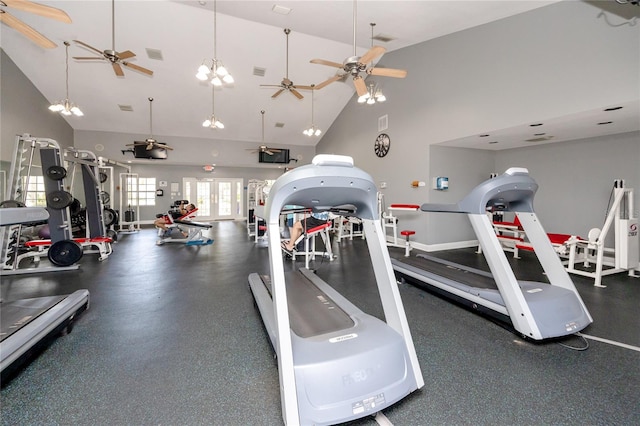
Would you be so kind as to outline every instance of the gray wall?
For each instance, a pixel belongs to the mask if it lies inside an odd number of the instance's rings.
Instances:
[[[315,149],[319,152],[354,156],[355,164],[371,174],[377,183],[388,182],[388,188],[384,190],[386,203],[422,203],[457,197],[457,191],[471,188],[488,176],[486,171],[496,171],[511,162],[522,164],[519,152],[488,154],[484,151],[439,151],[432,145],[468,136],[613,105],[635,99],[640,85],[640,27],[630,25],[610,26],[600,15],[601,9],[584,2],[562,2],[385,54],[379,65],[410,70],[406,79],[378,78],[389,101],[371,106],[357,104],[354,96]],[[428,214],[429,225],[426,233],[409,219],[402,223],[416,228],[415,242],[423,244],[466,241],[473,238],[456,219],[434,219],[434,214]],[[575,148],[572,161],[609,169],[609,174],[619,174],[618,156],[609,153],[606,138],[600,141],[598,162]],[[576,193],[575,205],[586,205],[591,179],[585,177],[593,172],[586,168],[575,170],[572,187],[556,192],[558,199],[568,192]],[[388,114],[391,149],[386,158],[380,159],[373,154],[373,144],[378,132],[378,117]],[[430,179],[438,175],[449,176],[452,188],[445,193],[423,188],[410,188],[411,181],[420,180],[430,184]],[[562,169],[544,170],[545,180],[561,181]],[[443,220],[455,220],[450,226],[437,226]],[[637,147],[629,158],[638,159]],[[542,193],[537,205],[545,203]],[[513,154],[509,161],[497,161]],[[539,161],[550,161],[541,154]],[[493,156],[493,170],[488,170]],[[539,150],[553,149],[552,145]]]
[[[536,195],[534,207],[546,232],[576,234],[586,238],[589,229],[603,226],[614,179],[624,179],[627,187],[635,188],[635,216],[639,217],[640,201],[637,194],[640,189],[640,132],[632,132],[601,138],[594,138],[554,144],[500,151],[496,153],[496,171],[501,172],[512,166],[526,167],[540,186]],[[608,245],[612,246],[614,241],[607,239]]]
[[[4,51],[0,49],[0,135],[1,139],[0,148],[0,160],[8,162],[12,161],[15,137],[27,133],[36,137],[55,139],[62,147],[73,146],[73,129],[58,113],[54,113],[48,110],[50,104],[17,67]],[[64,86],[61,86],[60,97],[64,98]]]

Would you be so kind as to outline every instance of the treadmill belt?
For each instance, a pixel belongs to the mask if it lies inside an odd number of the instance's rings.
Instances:
[[[327,295],[323,292],[299,271],[285,272],[285,278],[291,329],[297,335],[303,338],[307,338],[350,328],[355,325],[351,317],[347,314]],[[270,277],[262,275],[261,277],[268,291],[272,293]]]
[[[414,257],[414,256],[398,259],[402,263],[430,272],[439,276],[447,278],[453,281],[456,281],[470,287],[486,289],[497,290],[497,286],[494,279],[490,274],[483,271],[477,271],[470,268],[464,268],[453,263],[449,262],[429,256],[425,256],[421,255],[421,257]]]
[[[66,294],[61,296],[52,296],[18,300],[13,302],[6,302],[2,304],[2,308],[0,312],[0,323],[1,327],[0,334],[0,341],[2,341],[36,318],[67,297]]]

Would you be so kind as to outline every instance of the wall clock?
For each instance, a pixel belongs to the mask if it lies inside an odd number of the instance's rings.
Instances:
[[[390,138],[387,134],[383,133],[378,135],[375,141],[374,146],[374,151],[377,156],[382,158],[382,157],[386,156],[389,151],[390,147]]]

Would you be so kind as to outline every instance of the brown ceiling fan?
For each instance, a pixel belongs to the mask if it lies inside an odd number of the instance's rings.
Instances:
[[[263,87],[278,87],[279,89],[272,96],[272,98],[276,98],[285,90],[291,93],[299,99],[303,99],[303,95],[296,89],[305,90],[314,90],[311,86],[294,85],[292,81],[289,79],[288,72],[289,42],[288,44],[289,36],[291,30],[287,28],[283,30],[286,35],[286,74],[282,81],[279,85],[260,85]]]
[[[131,144],[127,144],[126,146],[145,146],[145,149],[149,151],[155,148],[160,149],[169,150],[173,150],[173,148],[165,144],[166,143],[159,142],[153,138],[152,121],[152,107],[153,97],[148,98],[150,107],[150,137],[145,139],[145,141],[135,141]]]
[[[112,0],[112,49],[108,49],[101,51],[94,47],[86,43],[79,40],[73,40],[78,44],[102,56],[82,57],[74,57],[74,59],[83,61],[86,60],[106,60],[110,62],[114,71],[117,76],[125,76],[121,65],[152,76],[154,72],[148,69],[131,63],[126,60],[136,56],[134,53],[128,50],[120,52],[115,51],[115,9],[114,0]]]
[[[66,23],[71,23],[71,18],[63,10],[25,0],[0,0],[0,8],[8,7],[42,16],[48,18],[57,20]],[[44,48],[54,48],[58,45],[37,31],[33,28],[3,9],[0,9],[0,21],[19,32],[33,42],[38,45]]]
[[[406,70],[373,67],[370,63],[371,62],[385,53],[386,49],[381,46],[372,46],[363,56],[358,57],[356,51],[356,29],[357,15],[356,0],[354,0],[353,11],[353,29],[353,56],[346,59],[341,63],[320,59],[311,59],[311,63],[324,65],[334,67],[342,70],[345,74],[338,74],[320,83],[315,86],[316,91],[348,75],[352,76],[355,87],[359,97],[367,94],[367,86],[361,73],[372,75],[399,78],[404,78],[407,74]]]
[[[265,153],[268,155],[273,155],[274,153],[281,152],[281,149],[273,148],[271,148],[264,144],[264,118],[265,110],[261,110],[262,122],[262,144],[255,149],[246,149],[252,153]]]

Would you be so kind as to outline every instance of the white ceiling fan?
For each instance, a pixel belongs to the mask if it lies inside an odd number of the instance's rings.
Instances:
[[[80,57],[74,57],[72,58],[80,61],[93,60],[105,60],[110,62],[114,71],[117,76],[123,77],[124,73],[121,65],[148,75],[153,75],[153,71],[148,69],[131,63],[125,60],[135,57],[136,55],[129,50],[119,52],[115,50],[115,7],[114,0],[112,0],[112,48],[102,51],[80,40],[73,40],[78,44],[102,56]]]
[[[284,90],[288,91],[299,99],[303,99],[303,95],[296,89],[307,90],[313,90],[312,86],[304,85],[295,85],[289,78],[288,72],[289,54],[289,45],[288,41],[291,30],[287,28],[283,30],[286,36],[286,71],[285,76],[279,85],[260,85],[263,87],[278,87],[279,89],[272,95],[272,99],[278,97]]]
[[[57,44],[5,10],[6,7],[12,8],[26,12],[31,13],[66,23],[71,23],[71,18],[63,10],[25,0],[0,0],[0,21],[19,32],[33,42],[44,48],[55,48]]]
[[[367,94],[368,90],[362,74],[399,78],[404,78],[407,74],[406,70],[386,68],[374,67],[370,64],[373,60],[381,56],[385,53],[386,49],[381,46],[373,46],[361,57],[357,56],[356,42],[357,9],[356,0],[354,0],[353,13],[353,56],[346,58],[343,63],[339,63],[322,59],[311,59],[311,63],[324,65],[334,67],[342,70],[345,74],[339,74],[328,79],[314,86],[317,91],[349,74],[352,78],[359,97]]]

